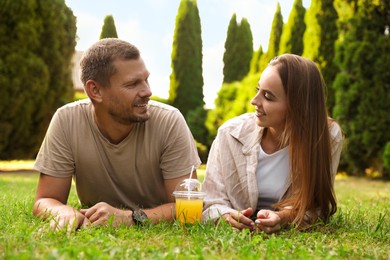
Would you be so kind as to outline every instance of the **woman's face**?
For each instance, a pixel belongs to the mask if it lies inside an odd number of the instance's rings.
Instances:
[[[273,128],[277,132],[281,133],[284,127],[287,109],[287,101],[286,94],[282,85],[282,81],[276,68],[272,66],[268,66],[263,72],[260,79],[255,97],[251,100],[251,104],[255,106],[256,113],[257,119],[256,118],[257,125],[267,128]]]

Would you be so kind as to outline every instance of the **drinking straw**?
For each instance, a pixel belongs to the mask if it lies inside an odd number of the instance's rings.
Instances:
[[[192,179],[192,175],[195,168],[194,169],[194,164],[191,169],[190,175],[189,179]]]
[[[191,169],[190,175],[189,180],[190,178],[188,188],[188,192],[190,192],[190,189],[192,176],[194,169],[194,164]]]

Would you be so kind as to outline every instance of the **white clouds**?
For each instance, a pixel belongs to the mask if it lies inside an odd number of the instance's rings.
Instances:
[[[80,11],[74,10],[74,14],[77,18],[77,43],[76,50],[84,50],[92,44],[98,40],[101,32],[101,28],[103,24],[103,21],[97,17],[91,14],[82,12]]]
[[[170,83],[169,74],[161,75],[157,75],[152,73],[150,76],[149,81],[152,92],[154,96],[156,96],[167,99],[169,95],[169,89]]]
[[[117,33],[119,38],[127,41],[133,44],[139,48],[141,52],[144,59],[150,60],[149,56],[151,56],[147,50],[151,47],[149,42],[153,42],[153,34],[142,27],[142,23],[138,20],[129,19],[122,22],[116,22]]]
[[[214,101],[217,96],[217,92],[218,92],[222,85],[223,75],[223,60],[224,46],[224,42],[221,42],[217,45],[213,46],[204,48],[203,53],[203,71],[204,85],[203,90],[205,94],[204,100],[208,109],[214,107]]]

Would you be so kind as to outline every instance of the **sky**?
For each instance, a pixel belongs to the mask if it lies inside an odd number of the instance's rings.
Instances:
[[[142,57],[150,73],[149,81],[153,94],[163,98],[167,98],[170,84],[169,77],[172,71],[171,66],[171,54],[175,22],[180,0],[65,0],[66,4],[73,12],[77,19],[77,41],[76,50],[83,51],[98,40],[103,26],[104,18],[108,15],[113,15],[118,37],[135,45],[140,49]],[[237,14],[237,22],[240,22],[242,18],[246,18],[250,24],[253,36],[254,50],[262,46],[265,52],[268,47],[268,42],[273,18],[278,1],[280,3],[283,19],[286,24],[294,0],[197,0],[198,7],[201,23],[203,50],[203,76],[204,82],[203,91],[207,108],[214,108],[214,101],[222,84],[223,76],[223,64],[224,44],[226,39],[228,24],[233,14]],[[309,8],[310,0],[303,0],[303,7]]]

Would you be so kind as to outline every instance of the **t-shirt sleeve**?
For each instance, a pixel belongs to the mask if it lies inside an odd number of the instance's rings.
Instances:
[[[40,172],[51,176],[58,177],[69,177],[73,175],[74,171],[74,160],[72,155],[70,142],[68,136],[66,135],[66,131],[68,128],[69,122],[66,122],[66,117],[63,110],[57,110],[52,119],[49,126],[45,137],[41,146],[34,165],[34,169]]]
[[[181,113],[177,110],[174,110],[164,123],[167,130],[164,140],[164,142],[160,165],[162,170],[164,179],[171,179],[180,177],[190,173],[192,166],[197,167],[201,164],[200,158],[199,158],[196,146],[195,141],[185,120]],[[160,129],[160,131],[164,131],[164,129]]]

